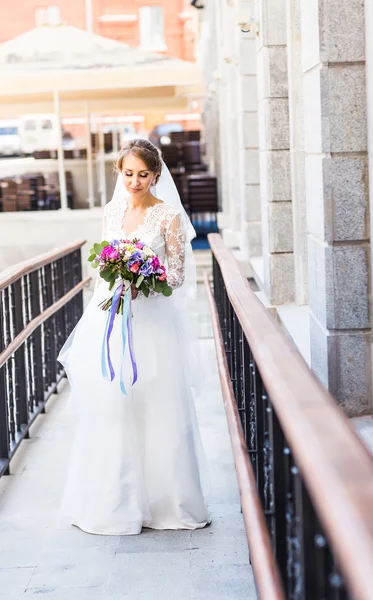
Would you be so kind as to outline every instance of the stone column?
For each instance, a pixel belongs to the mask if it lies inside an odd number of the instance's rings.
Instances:
[[[242,221],[241,208],[243,204],[243,184],[242,186],[243,176],[241,158],[243,150],[243,135],[240,120],[238,90],[238,80],[240,76],[237,57],[234,46],[229,57],[230,62],[226,64],[227,80],[228,84],[226,89],[227,93],[227,106],[226,119],[228,127],[227,130],[227,136],[222,140],[226,147],[228,153],[227,158],[227,163],[229,166],[228,179],[229,209],[229,228],[232,241],[229,245],[239,246]],[[237,28],[232,28],[231,35],[238,35]],[[224,236],[228,241],[228,236],[225,231]]]
[[[241,77],[239,63],[240,41],[240,32],[236,22],[234,7],[225,3],[221,3],[221,13],[223,20],[222,24],[223,30],[221,56],[222,60],[221,64],[223,77],[225,97],[223,102],[224,108],[221,116],[224,120],[225,134],[221,136],[222,158],[224,153],[224,162],[226,175],[223,192],[227,195],[228,210],[226,214],[223,232],[223,238],[226,244],[233,248],[240,248],[241,240],[242,213],[244,189],[243,182],[243,142],[240,82]]]
[[[246,259],[262,256],[261,217],[260,194],[259,159],[258,118],[257,84],[256,69],[256,42],[254,34],[242,34],[240,45],[240,91],[242,99],[241,108],[242,113],[241,118],[243,133],[243,144],[244,176],[243,180],[244,188],[244,200],[242,212],[241,239],[241,247]]]
[[[219,182],[224,220],[223,227],[229,227],[229,210],[230,206],[229,197],[229,154],[227,150],[227,142],[229,134],[227,118],[227,85],[222,72],[218,85],[219,126],[220,136],[219,140],[221,161],[220,166],[220,175]]]
[[[207,55],[207,62],[216,61],[216,67],[208,87],[209,96],[206,102],[204,115],[205,133],[209,138],[209,161],[214,167],[219,175],[219,186],[222,211],[218,216],[219,224],[225,243],[234,249],[236,257],[248,269],[249,257],[261,255],[258,140],[255,36],[241,33],[233,3],[229,4],[224,1],[209,4],[206,8],[216,27],[211,37],[216,43],[216,50]],[[211,144],[214,139],[211,131],[207,134],[206,123],[211,122],[211,108],[213,101],[217,109],[219,135],[214,137],[219,147],[218,152],[212,151]],[[219,161],[211,160],[213,154],[218,157]]]
[[[290,157],[293,228],[295,291],[295,300],[298,305],[308,304],[308,274],[306,204],[305,181],[304,127],[303,100],[303,86],[301,44],[300,0],[287,0],[287,50],[288,72],[289,102]]]
[[[236,130],[234,120],[236,116],[235,109],[235,101],[233,76],[234,60],[234,43],[232,23],[232,8],[221,2],[214,4],[216,30],[218,75],[217,79],[218,91],[220,146],[221,167],[219,184],[221,192],[223,214],[219,214],[219,223],[225,240],[228,245],[233,247],[238,245],[237,225],[239,221],[236,212],[237,208],[235,204],[235,184],[234,145],[236,138]]]
[[[306,188],[309,254],[309,302],[311,314],[311,358],[312,368],[349,414],[355,416],[369,411],[371,407],[371,321],[369,301],[370,291],[369,261],[370,257],[369,225],[366,109],[364,34],[364,8],[362,0],[301,0],[302,43],[306,168]]]
[[[286,0],[258,0],[260,12],[260,32],[257,50],[260,170],[260,186],[262,214],[263,251],[264,271],[264,287],[270,303],[279,304],[294,301],[293,234],[289,142],[289,121],[286,37]]]

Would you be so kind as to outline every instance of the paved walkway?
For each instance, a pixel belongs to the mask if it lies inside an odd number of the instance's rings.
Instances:
[[[145,530],[140,536],[97,536],[86,534],[74,527],[63,528],[57,524],[58,507],[63,489],[66,453],[70,443],[72,430],[71,415],[63,414],[69,390],[67,383],[61,384],[60,394],[51,398],[46,415],[41,415],[33,427],[32,438],[24,441],[12,465],[12,476],[0,478],[0,600],[21,600],[32,597],[48,600],[254,600],[256,596],[248,555],[235,474],[216,366],[214,347],[206,302],[202,287],[199,302],[200,347],[206,370],[205,393],[198,407],[199,418],[204,444],[210,467],[211,485],[210,507],[214,521],[210,527],[197,531],[158,531]]]

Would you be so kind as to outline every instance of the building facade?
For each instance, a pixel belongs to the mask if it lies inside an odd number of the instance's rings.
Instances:
[[[0,44],[39,26],[53,26],[63,23],[154,53],[183,60],[195,61],[197,50],[199,21],[197,13],[188,0],[120,0],[58,0],[24,0],[18,0],[13,4],[4,0],[0,0]],[[180,111],[176,110],[167,112],[155,108],[145,111],[119,111],[118,116],[132,127],[130,133],[138,133],[147,135],[157,124],[165,122],[178,122],[187,130],[200,128],[200,105],[198,96],[188,98],[188,109]],[[83,118],[79,123],[72,123],[76,119],[74,114],[68,115],[65,110],[64,128],[80,143],[85,140],[85,123]],[[14,116],[11,112],[4,118],[10,118]]]
[[[373,99],[372,75],[373,47],[372,39],[373,3],[368,0],[338,0],[216,0],[205,4],[200,12],[202,37],[201,44],[207,93],[203,117],[206,153],[210,168],[219,175],[222,213],[220,223],[226,243],[232,248],[250,276],[254,277],[261,291],[258,295],[266,305],[276,307],[279,318],[319,378],[330,390],[349,415],[363,415],[372,412],[371,319],[371,268],[369,172],[373,157],[368,153],[369,141],[373,141],[373,125],[367,118]]]
[[[18,0],[12,4],[6,0],[0,0],[0,44],[35,27],[46,23],[65,22],[73,26],[131,45],[185,60],[194,60],[196,33],[195,22],[196,16],[195,11],[187,0],[40,0]]]

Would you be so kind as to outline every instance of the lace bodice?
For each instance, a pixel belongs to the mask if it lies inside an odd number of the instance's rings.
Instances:
[[[127,238],[132,239],[136,237],[151,247],[158,256],[162,264],[166,266],[168,284],[173,288],[178,288],[183,284],[185,276],[185,234],[180,213],[174,208],[164,202],[160,202],[146,209],[144,221],[134,231],[126,232],[120,227],[126,206],[123,202],[111,202],[105,205],[102,234],[102,240],[110,241],[114,239]],[[108,285],[98,274],[96,281],[95,290],[100,284]]]

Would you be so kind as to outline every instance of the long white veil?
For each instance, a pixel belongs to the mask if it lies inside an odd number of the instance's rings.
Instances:
[[[166,164],[162,161],[162,169],[160,177],[157,184],[151,188],[151,192],[154,196],[168,204],[179,211],[183,221],[185,236],[185,280],[183,286],[173,292],[179,297],[183,296],[188,300],[195,300],[197,291],[196,284],[196,266],[191,243],[192,239],[197,236],[191,221],[182,204],[179,193],[171,174]],[[130,195],[124,185],[122,176],[119,172],[111,201],[114,203],[119,203],[123,205],[123,211],[126,207],[126,200]]]

